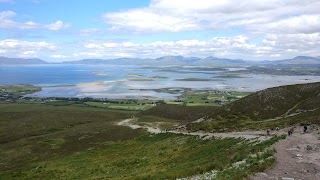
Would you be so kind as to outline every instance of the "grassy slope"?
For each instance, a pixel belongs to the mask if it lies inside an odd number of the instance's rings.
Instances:
[[[216,169],[221,170],[230,166],[235,162],[248,158],[249,154],[261,152],[275,141],[273,140],[268,143],[256,143],[241,139],[220,139],[202,140],[197,137],[167,133],[156,135],[150,135],[142,130],[133,130],[127,127],[116,126],[115,122],[131,116],[133,112],[107,110],[96,108],[64,106],[51,106],[40,104],[30,104],[0,103],[0,163],[0,179],[90,179],[101,178],[124,179],[154,179],[184,177]],[[240,172],[221,172],[221,177],[229,176],[236,177]],[[252,171],[250,166],[244,176],[248,176]],[[258,166],[265,167],[261,162]]]
[[[253,119],[265,119],[274,118],[282,115],[287,113],[294,113],[294,109],[307,110],[311,110],[320,107],[320,82],[318,83],[313,83],[294,85],[285,86],[277,87],[266,89],[250,95],[246,97],[232,103],[224,107],[228,112],[234,112],[238,114],[247,116]]]
[[[203,117],[210,120],[199,123],[191,123],[187,124],[187,128],[194,131],[199,130],[211,131],[218,132],[250,129],[262,129],[273,128],[277,126],[281,127],[299,123],[320,123],[320,83],[310,83],[308,84],[304,84],[284,86],[272,88],[257,92],[243,98],[227,105],[220,107],[192,107],[177,105],[164,105],[155,107],[140,113],[137,115],[143,120],[151,119],[154,121],[162,121],[163,118],[170,120],[178,120],[186,122],[191,122]]]
[[[169,119],[174,120],[178,120],[182,121],[187,122],[193,121],[203,117],[213,112],[220,108],[212,106],[184,106],[180,105],[164,104],[141,112],[137,115],[143,117],[148,116],[152,116]]]
[[[31,162],[35,162],[49,159],[58,156],[71,154],[78,151],[82,151],[91,148],[100,148],[99,142],[125,140],[133,138],[140,134],[140,130],[132,130],[127,127],[114,126],[115,121],[130,117],[133,113],[122,111],[116,111],[91,108],[70,107],[66,106],[57,107],[38,104],[7,104],[0,104],[0,168],[1,169],[7,169],[19,167]]]
[[[273,139],[262,143],[256,143],[240,139],[229,138],[227,139],[220,139],[202,140],[195,136],[190,136],[164,133],[152,136],[146,135],[128,141],[108,142],[103,143],[102,149],[91,149],[75,153],[68,156],[61,156],[47,161],[30,164],[21,169],[11,170],[0,172],[0,177],[4,179],[46,179],[50,178],[55,179],[173,179],[179,177],[184,177],[208,171],[212,169],[221,170],[228,168],[235,162],[248,158],[250,154],[254,154],[264,151],[265,148],[270,146],[277,139]],[[221,177],[227,176],[233,178],[242,172],[232,172],[233,174],[226,172],[221,172]],[[263,167],[266,166],[263,162],[256,161],[254,165]],[[253,167],[247,167],[247,172],[242,176],[246,176],[251,173]]]
[[[254,144],[240,139],[208,140],[204,141],[196,138],[182,135],[162,134],[153,136],[143,135],[144,131],[131,129],[114,125],[115,121],[132,116],[133,112],[116,111],[93,108],[65,106],[57,107],[38,104],[7,104],[0,104],[0,179],[19,179],[76,178],[80,179],[101,178],[129,179],[134,177],[152,179],[183,177],[213,169],[222,169],[228,167],[233,163],[248,157],[248,154],[262,151],[273,142]],[[273,88],[256,93],[235,103],[221,108],[215,107],[194,107],[170,105],[164,105],[139,113],[142,118],[167,119],[171,121],[189,122],[205,116],[210,116],[216,120],[192,124],[200,125],[205,131],[220,128],[219,131],[232,130],[244,128],[272,127],[286,123],[311,122],[319,122],[319,83],[308,84]],[[245,167],[245,171],[241,172],[233,168],[219,172],[217,178],[228,179],[236,177],[245,177],[252,172],[262,170],[273,162],[260,160],[268,157],[273,154],[269,152],[255,159],[248,158]],[[290,113],[303,112],[293,117],[288,117],[278,120],[267,120],[267,119]],[[199,126],[191,127],[199,131]]]

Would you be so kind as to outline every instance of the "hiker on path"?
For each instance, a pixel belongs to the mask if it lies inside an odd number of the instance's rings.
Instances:
[[[305,134],[307,130],[307,126],[305,124],[304,128],[304,132]]]

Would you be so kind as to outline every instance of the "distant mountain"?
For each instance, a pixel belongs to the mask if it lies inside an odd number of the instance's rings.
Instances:
[[[293,64],[292,65],[296,64],[297,65],[305,65],[316,64],[320,64],[320,58],[318,57],[301,56],[297,56],[297,57],[290,59],[280,60],[274,61],[270,61],[264,60],[266,61],[261,61],[260,64],[276,64],[289,65]]]
[[[106,64],[107,62],[107,60],[99,59],[81,59],[83,60],[71,61],[67,61],[61,62],[64,64]]]
[[[0,65],[29,65],[42,64],[46,64],[48,63],[40,59],[35,58],[33,59],[14,58],[2,57],[0,57]]]
[[[156,58],[156,60],[161,61],[175,61],[187,63],[193,63],[198,61],[202,58],[195,57],[191,57],[175,56],[166,56],[162,57]]]
[[[227,65],[244,65],[248,63],[247,61],[240,59],[233,59],[219,58],[210,56],[208,57],[207,57],[196,62],[194,63],[197,65],[222,65],[220,66]]]
[[[230,59],[211,57],[204,58],[192,57],[174,56],[165,56],[154,59],[150,59],[130,58],[108,59],[107,60],[101,59],[86,59],[75,61],[66,61],[62,63],[67,64],[106,64],[127,65],[180,65],[192,65],[209,66],[207,65],[214,66],[220,66],[237,65],[246,64],[247,62],[243,60],[237,59]]]
[[[278,60],[273,61],[269,60],[259,61],[248,61],[240,59],[236,59],[220,58],[210,56],[205,58],[194,57],[174,56],[165,56],[153,59],[149,58],[148,59],[136,58],[127,58],[105,59],[85,59],[73,61],[65,61],[61,64],[101,64],[124,65],[136,65],[159,66],[166,66],[171,65],[176,66],[180,66],[184,65],[189,66],[233,66],[256,65],[320,65],[320,57],[298,56],[294,58],[290,59]],[[0,65],[17,65],[48,64],[48,62],[35,58],[32,59],[16,58],[0,57]]]

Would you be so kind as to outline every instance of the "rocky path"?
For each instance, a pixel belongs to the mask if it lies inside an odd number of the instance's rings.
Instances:
[[[178,134],[182,134],[199,136],[205,138],[210,138],[214,137],[225,138],[232,137],[236,138],[243,137],[241,138],[251,139],[256,138],[260,140],[266,140],[272,137],[273,136],[266,136],[266,132],[260,131],[250,131],[238,132],[218,133],[197,132],[191,132],[184,130],[168,130],[164,132],[169,132]],[[133,128],[131,129],[145,128],[148,132],[153,133],[161,133],[165,131],[162,131],[158,128],[145,125],[143,126],[135,124],[132,122],[136,119],[125,119],[125,120],[118,122],[117,125],[127,126]]]
[[[296,128],[292,136],[287,137],[285,140],[282,140],[272,146],[276,149],[276,162],[274,166],[266,171],[262,173],[258,173],[250,178],[250,180],[320,180],[320,130],[315,128],[312,132],[306,133],[301,133],[303,128],[299,129]],[[183,130],[169,130],[168,132],[182,134],[192,135],[196,135],[205,138],[219,137],[223,138],[232,137],[238,138],[239,137],[250,139],[255,138],[262,140],[268,139],[273,136],[266,136],[265,132],[259,131],[232,132],[228,133],[217,133],[195,132],[190,132]],[[118,122],[118,125],[128,126],[134,129],[140,128],[144,128],[151,133],[159,133],[163,132],[158,127],[142,126],[133,124],[134,119],[128,119]],[[286,130],[279,132],[273,132],[272,134],[276,133],[279,134],[286,134]]]
[[[274,147],[277,151],[276,156],[276,162],[274,166],[265,172],[256,174],[255,176],[251,177],[251,180],[320,180],[320,139],[319,130],[315,130],[310,133],[301,133],[303,129],[299,129],[291,136],[287,137],[287,139],[281,141],[275,144]]]

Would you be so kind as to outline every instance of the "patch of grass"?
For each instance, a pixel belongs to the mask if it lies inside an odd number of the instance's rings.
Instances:
[[[92,107],[106,108],[111,109],[120,110],[139,111],[145,110],[151,108],[155,103],[155,101],[149,100],[137,100],[131,103],[126,103],[130,101],[122,101],[118,100],[121,101],[116,103],[114,102],[84,102],[84,104],[85,104]]]
[[[34,86],[30,85],[0,85],[0,93],[10,93],[16,95],[22,95],[27,94],[41,90],[41,88],[39,87]]]
[[[206,172],[214,169],[220,171],[217,177],[223,179],[226,177],[232,179],[239,177],[244,177],[251,173],[262,170],[270,165],[269,159],[273,154],[273,152],[263,150],[276,141],[277,137],[264,143],[258,143],[239,138],[232,138],[203,140],[196,136],[181,135],[169,133],[164,133],[155,135],[144,135],[131,140],[106,143],[104,147],[99,149],[90,149],[65,156],[60,156],[53,159],[41,162],[30,164],[22,168],[14,170],[9,170],[0,172],[0,177],[4,179],[46,179],[49,177],[55,179],[173,179],[181,177],[185,177]],[[233,168],[233,164],[238,161],[245,159],[248,166],[241,166],[241,171]],[[259,156],[251,157],[250,154],[256,154],[262,152]],[[260,163],[261,159],[265,162]]]
[[[239,156],[240,152],[237,154],[238,156],[235,156],[235,162],[238,162],[240,160],[245,160],[245,162],[241,163],[237,166],[234,165],[221,171],[216,175],[215,179],[219,180],[230,179],[234,179],[238,180],[247,179],[249,176],[258,172],[262,172],[273,165],[275,161],[275,159],[274,155],[275,151],[268,148],[277,141],[284,139],[286,138],[285,134],[280,136],[275,136],[273,137],[269,140],[258,143],[255,145],[251,146],[251,148],[246,149],[242,149],[241,154],[243,155]],[[246,157],[247,153],[243,152],[248,150],[251,152],[251,156],[247,156]]]
[[[246,78],[246,77],[240,74],[224,74],[226,75],[221,75],[215,76],[212,78]]]
[[[139,117],[148,116],[148,117],[152,116],[162,118],[187,122],[193,121],[203,117],[207,115],[208,114],[213,113],[217,108],[218,107],[210,106],[185,106],[179,105],[165,104],[163,105],[159,105],[155,107],[141,112],[137,114]]]
[[[260,155],[254,157],[250,157],[244,162],[246,163],[241,164],[237,167],[232,167],[222,171],[218,173],[214,179],[221,180],[230,179],[239,180],[246,179],[251,175],[258,172],[262,172],[273,165],[275,161],[274,155],[274,151],[272,150],[267,150],[267,151],[263,153]]]
[[[46,139],[41,142],[38,143],[44,143],[42,144],[48,145],[52,148],[50,149],[59,149],[65,142],[66,141],[62,138],[57,138],[53,139]]]
[[[30,85],[0,85],[0,100],[3,99],[15,99],[19,97],[20,96],[33,93],[41,90],[41,87],[38,87]]]
[[[176,79],[176,81],[212,81],[212,79],[198,78],[186,78],[182,79]]]
[[[188,103],[186,104],[191,106],[196,105],[206,105],[204,106],[212,105],[219,106],[230,103],[234,101],[244,97],[250,94],[251,93],[245,92],[222,91],[206,90],[199,90],[185,89],[182,95],[178,97],[179,99],[184,101]]]
[[[9,169],[20,167],[32,162],[44,161],[56,157],[72,154],[79,151],[83,151],[89,148],[100,148],[105,145],[100,144],[107,141],[121,141],[131,139],[144,133],[144,130],[133,130],[128,127],[114,125],[118,121],[131,117],[134,113],[130,111],[120,111],[86,107],[56,106],[41,104],[32,104],[0,103],[0,170]]]

